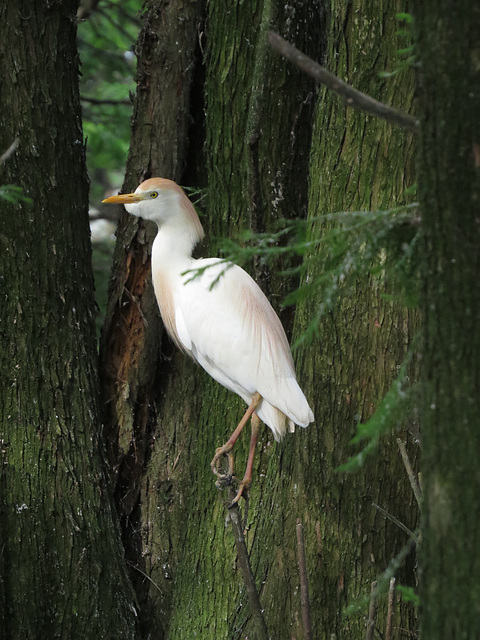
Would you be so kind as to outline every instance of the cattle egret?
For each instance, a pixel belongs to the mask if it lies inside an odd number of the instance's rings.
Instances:
[[[233,476],[233,446],[250,417],[252,431],[246,472],[232,504],[236,503],[251,485],[253,460],[260,420],[270,427],[276,440],[280,440],[288,430],[293,433],[296,424],[305,427],[315,418],[297,381],[289,345],[281,322],[258,285],[242,268],[216,258],[194,259],[191,252],[204,235],[203,228],[193,205],[179,186],[169,179],[152,178],[143,182],[134,193],[108,197],[103,203],[123,203],[128,213],[156,223],[159,229],[152,246],[152,278],[156,297],[166,330],[179,348],[191,356],[218,382],[241,397],[249,406],[229,440],[217,449],[211,464],[212,471],[218,478],[217,487],[229,483]],[[221,473],[220,464],[222,455],[228,455],[228,473]]]

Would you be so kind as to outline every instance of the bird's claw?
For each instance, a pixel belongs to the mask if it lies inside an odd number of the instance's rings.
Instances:
[[[215,483],[216,488],[220,490],[224,490],[224,489],[232,484],[232,482],[237,481],[237,478],[229,474],[218,474],[217,479]]]
[[[237,492],[234,498],[228,508],[231,508],[236,505],[239,501],[242,496],[248,505],[249,497],[249,489],[252,482],[248,481],[242,480],[239,484]],[[238,482],[238,478],[233,478],[234,480]]]
[[[237,504],[242,496],[248,505],[248,491],[251,484],[251,480],[245,478],[241,481],[234,476],[234,457],[232,451],[233,446],[227,443],[221,447],[217,448],[214,456],[210,464],[212,472],[218,477],[215,483],[216,489],[223,490],[233,482],[238,483],[238,489],[234,498],[228,507],[231,508]],[[226,455],[228,459],[228,469],[226,473],[221,472],[221,458]]]
[[[220,481],[228,480],[230,481],[233,475],[234,467],[234,457],[231,451],[231,447],[227,447],[227,445],[225,445],[216,449],[215,455],[210,464],[212,472],[218,477]],[[226,455],[228,459],[228,469],[227,473],[222,473],[220,469],[221,463],[221,459],[223,455]]]

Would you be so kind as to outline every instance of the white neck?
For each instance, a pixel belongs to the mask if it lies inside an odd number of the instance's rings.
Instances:
[[[193,260],[192,256],[192,252],[198,239],[193,229],[177,223],[174,219],[166,223],[164,223],[160,226],[152,247],[152,262],[155,269],[160,269],[163,271],[173,271],[181,272],[188,269]]]
[[[157,223],[158,231],[152,249],[152,261],[157,269],[167,272],[180,269],[185,270],[192,261],[192,253],[195,246],[204,234],[203,229],[195,209],[182,190],[175,185],[175,190],[164,191],[161,208],[154,208],[148,218]]]

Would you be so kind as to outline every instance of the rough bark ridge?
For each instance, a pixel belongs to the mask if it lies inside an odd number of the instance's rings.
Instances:
[[[6,640],[20,638],[134,638],[135,623],[134,597],[123,563],[123,551],[105,481],[99,444],[100,429],[93,308],[93,282],[88,224],[88,194],[78,92],[75,15],[76,2],[31,3],[3,2],[0,11],[0,53],[4,82],[0,96],[0,149],[5,150],[16,136],[19,140],[18,151],[0,167],[2,184],[18,184],[33,201],[16,207],[2,200],[0,222],[1,323],[3,356],[0,361],[0,431],[1,453],[0,482],[0,636]]]
[[[480,131],[479,127],[480,99],[479,47],[480,37],[480,9],[478,4],[465,2],[438,5],[416,2],[418,56],[420,61],[419,88],[422,130],[419,148],[419,191],[424,242],[423,287],[424,338],[422,379],[425,394],[422,416],[422,470],[424,482],[424,511],[421,554],[421,634],[425,640],[442,637],[463,639],[479,637],[480,632],[480,562],[478,554],[478,539],[480,476],[478,457],[480,449],[480,335],[478,329],[480,306],[480,235],[479,212],[480,190]]]

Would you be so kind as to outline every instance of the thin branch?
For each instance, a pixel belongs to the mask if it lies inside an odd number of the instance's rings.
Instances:
[[[297,552],[299,569],[301,598],[302,622],[305,640],[313,640],[313,635],[310,608],[310,604],[305,549],[303,525],[301,523],[300,519],[297,519],[296,524],[297,546]]]
[[[421,490],[416,478],[407,453],[405,443],[398,438],[397,437],[397,442],[408,477],[414,494],[420,510],[422,506],[422,495]]]
[[[85,20],[90,17],[90,15],[94,12],[97,7],[99,0],[83,0],[80,4],[77,11],[77,21],[81,21]]]
[[[388,599],[387,618],[386,623],[385,640],[391,640],[392,636],[393,619],[394,609],[395,582],[395,578],[392,577],[389,584]]]
[[[128,560],[127,559],[127,564],[137,571],[143,576],[157,589],[159,593],[162,593],[162,590],[160,588],[153,579],[149,576],[141,569],[132,562]]]
[[[17,136],[8,148],[0,157],[0,165],[4,163],[15,151],[19,144],[20,140]]]
[[[123,10],[123,19],[119,16],[119,20],[112,18],[113,12],[111,11],[105,11],[101,8],[97,8],[97,13],[105,18],[115,29],[118,33],[122,34],[127,41],[135,40],[135,36],[132,37],[128,30],[123,27],[124,19],[127,18],[129,23],[135,24],[140,27],[141,23],[136,19],[134,15],[125,15],[125,12]],[[119,4],[115,4],[115,8],[119,7]]]
[[[237,504],[230,506],[235,495],[235,491],[230,486],[231,492],[230,500],[224,504],[228,509],[229,518],[232,525],[238,560],[239,565],[241,569],[252,616],[252,636],[258,640],[269,640],[269,635],[265,620],[263,615],[258,592],[256,588],[254,576],[251,568],[244,536],[243,531],[242,521],[239,508]]]
[[[400,528],[412,538],[415,543],[419,542],[418,541],[418,537],[415,532],[413,532],[394,516],[389,513],[384,509],[374,502],[371,504],[383,515],[390,520]]]
[[[408,555],[416,545],[419,535],[419,531],[416,530],[399,552],[390,562],[386,569],[384,571],[377,579],[378,584],[379,586],[378,593],[381,593],[384,587],[386,590],[386,585],[390,580],[402,564]]]
[[[85,96],[81,96],[81,101],[93,104],[100,105],[123,105],[132,106],[132,102],[126,99],[122,100],[104,99],[98,99],[90,97]]]
[[[366,640],[373,640],[374,636],[375,624],[378,608],[376,588],[377,590],[377,582],[373,581],[371,585],[371,591],[369,609],[366,636]]]
[[[289,43],[275,32],[269,31],[267,37],[271,46],[287,59],[318,82],[322,83],[328,88],[333,91],[343,99],[347,106],[358,108],[364,111],[410,131],[417,132],[419,127],[419,120],[401,110],[386,105],[355,89],[330,72]]]

